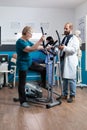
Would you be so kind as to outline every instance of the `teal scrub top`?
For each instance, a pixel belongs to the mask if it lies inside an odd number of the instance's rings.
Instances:
[[[33,43],[29,41],[25,41],[21,39],[18,39],[16,43],[16,47],[17,57],[17,69],[20,70],[24,71],[28,70],[29,66],[31,66],[32,62],[32,59],[29,52],[25,52],[23,51],[25,47],[26,48],[28,46],[33,46]]]

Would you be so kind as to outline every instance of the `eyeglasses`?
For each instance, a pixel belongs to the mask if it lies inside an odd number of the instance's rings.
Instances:
[[[28,33],[32,35],[32,34],[33,33],[28,31]]]

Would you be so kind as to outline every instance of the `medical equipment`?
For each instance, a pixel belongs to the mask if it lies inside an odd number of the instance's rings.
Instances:
[[[7,86],[11,88],[13,87],[13,84],[9,83],[8,80],[8,73],[13,74],[15,73],[14,68],[13,66],[9,71],[8,68],[8,55],[6,54],[0,54],[0,90],[3,86]]]
[[[50,108],[61,104],[62,103],[61,100],[56,99],[58,100],[56,100],[55,96],[59,97],[60,95],[56,92],[54,90],[54,82],[55,64],[54,66],[55,62],[54,57],[57,55],[55,51],[55,47],[56,47],[53,43],[53,51],[47,50],[45,45],[43,41],[43,46],[46,51],[47,53],[47,51],[53,55],[51,61],[52,59],[52,62],[48,61],[47,65],[48,63],[48,87],[46,89],[47,93],[48,93],[46,97],[42,97],[42,89],[38,87],[40,86],[35,86],[34,84],[26,83],[25,86],[25,92],[27,99],[27,101],[32,102],[36,104],[44,105],[47,107],[45,108]],[[51,85],[49,80],[50,79],[49,77],[50,75],[50,71],[49,66],[50,68],[50,64],[51,62],[52,70],[52,74],[51,72],[52,77],[51,81],[52,79]],[[13,98],[14,101],[19,101],[19,99],[17,98]],[[43,28],[41,27],[42,34],[44,35]],[[55,45],[57,43],[56,41]]]

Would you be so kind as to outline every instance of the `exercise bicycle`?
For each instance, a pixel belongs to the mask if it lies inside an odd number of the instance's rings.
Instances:
[[[53,91],[54,84],[54,80],[55,66],[54,68],[55,60],[56,53],[55,51],[55,47],[54,49],[51,53],[51,51],[48,52],[52,54],[50,55],[53,55],[50,60],[49,58],[47,63],[48,75],[48,86],[46,90],[47,92],[47,97],[43,97],[43,95],[42,88],[37,85],[35,85],[31,83],[26,83],[25,88],[26,97],[28,102],[31,102],[37,104],[44,105],[47,107],[45,108],[50,108],[61,104],[61,100],[58,100],[54,99],[54,94],[58,99],[59,95],[59,94]],[[52,68],[52,73],[51,73],[52,75],[51,84],[50,81],[50,65]],[[13,99],[15,102],[18,101],[20,100],[16,98]],[[52,62],[49,61],[51,60]]]
[[[38,104],[44,105],[47,107],[45,108],[50,108],[61,104],[62,103],[59,97],[60,95],[57,93],[53,91],[54,83],[54,78],[55,66],[54,68],[55,61],[54,59],[56,55],[57,55],[55,51],[55,47],[54,46],[52,51],[49,51],[50,54],[51,52],[52,58],[51,60],[53,61],[50,63],[49,59],[47,65],[48,65],[48,86],[46,90],[48,94],[47,93],[47,97],[43,97],[42,90],[39,86],[36,86],[30,83],[26,83],[25,87],[25,91],[28,103],[29,102],[30,102]],[[50,66],[51,64],[52,66],[52,81],[50,85],[50,81],[49,80],[50,80],[49,75],[50,77],[50,68],[49,70]],[[13,98],[13,99],[15,102],[20,100],[16,98]],[[58,97],[56,98],[59,98],[59,100],[54,99],[54,95]],[[47,48],[46,50],[45,46],[44,44],[45,52],[47,52]],[[42,31],[43,33],[43,30]]]

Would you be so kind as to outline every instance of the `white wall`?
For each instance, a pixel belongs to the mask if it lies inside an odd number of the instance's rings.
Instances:
[[[22,28],[26,25],[33,24],[34,30],[36,32],[41,32],[40,28],[40,24],[42,23],[46,23],[46,26],[48,26],[48,29],[43,30],[45,31],[49,34],[47,35],[52,35],[56,40],[56,35],[55,30],[58,30],[61,35],[63,32],[63,27],[65,23],[69,21],[74,23],[75,19],[74,21],[74,10],[72,9],[57,9],[41,8],[31,8],[15,7],[0,7],[0,25],[2,28],[1,27],[2,33],[2,37],[1,37],[3,42],[1,43],[6,43],[4,44],[11,43],[11,45],[14,41],[15,37],[14,33],[16,32],[18,32],[16,33],[21,32]],[[13,26],[14,24],[14,28]]]
[[[78,26],[78,22],[79,18],[83,17],[87,15],[87,2],[85,2],[79,6],[75,9],[75,18],[76,24],[75,22],[76,26]]]

